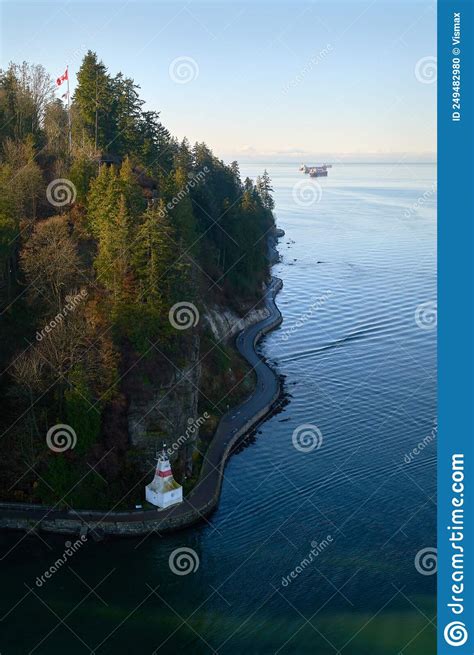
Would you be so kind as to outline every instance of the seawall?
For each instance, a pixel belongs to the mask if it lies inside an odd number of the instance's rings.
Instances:
[[[279,278],[273,278],[267,290],[266,301],[269,311],[269,316],[248,327],[237,337],[236,344],[238,349],[254,368],[257,376],[256,390],[240,405],[231,409],[222,418],[206,453],[198,482],[193,490],[182,503],[163,510],[147,510],[114,512],[86,510],[58,510],[54,507],[13,503],[0,503],[0,529],[18,530],[30,532],[37,531],[73,535],[84,534],[99,539],[105,536],[138,536],[153,533],[160,534],[185,528],[199,522],[211,513],[218,504],[223,481],[225,465],[233,450],[247,435],[272,409],[280,394],[280,383],[278,377],[255,352],[255,345],[262,337],[281,323],[283,317],[275,303],[275,296],[284,284]]]

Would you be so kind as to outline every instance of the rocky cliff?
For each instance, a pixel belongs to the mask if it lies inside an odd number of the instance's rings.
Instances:
[[[140,361],[127,378],[125,391],[129,401],[128,410],[128,429],[131,445],[136,448],[141,469],[145,472],[153,465],[156,450],[165,443],[178,478],[191,476],[202,430],[209,436],[223,409],[234,401],[232,396],[227,397],[227,391],[248,393],[254,381],[247,369],[242,371],[244,364],[229,357],[218,371],[211,370],[212,364],[205,355],[211,350],[213,355],[220,356],[225,352],[234,351],[233,341],[236,334],[246,327],[267,317],[269,311],[263,307],[256,307],[242,317],[226,307],[206,307],[202,318],[204,329],[209,335],[204,346],[202,345],[203,335],[197,333],[190,338],[189,347],[181,367],[157,357]],[[224,404],[219,409],[219,401],[221,396],[226,396]]]
[[[197,334],[191,337],[185,366],[177,367],[169,362],[164,362],[157,358],[138,366],[133,385],[128,385],[129,406],[128,413],[128,427],[131,444],[139,449],[143,470],[153,464],[157,448],[161,448],[163,442],[172,451],[171,458],[182,473],[190,475],[192,464],[192,457],[198,435],[198,429],[189,434],[188,427],[198,419],[199,388],[202,368],[199,357],[200,347],[200,338]],[[188,436],[183,440],[188,430]]]

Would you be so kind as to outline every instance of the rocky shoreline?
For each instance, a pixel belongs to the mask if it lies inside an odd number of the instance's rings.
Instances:
[[[281,314],[275,303],[275,296],[282,287],[282,281],[278,278],[273,278],[265,293],[265,305],[268,310],[268,316],[245,328],[236,338],[236,347],[253,368],[257,378],[256,390],[244,402],[228,411],[222,418],[204,459],[198,483],[181,504],[162,510],[108,512],[87,510],[79,511],[72,510],[66,511],[40,505],[28,505],[17,503],[0,503],[0,529],[32,532],[37,531],[73,535],[88,535],[98,540],[106,536],[138,536],[153,533],[160,534],[185,528],[202,520],[214,510],[218,503],[227,460],[238,445],[259,422],[272,411],[280,395],[281,389],[279,378],[255,351],[255,346],[258,340],[281,323]],[[269,259],[272,264],[279,260],[275,244],[284,231],[278,230],[269,240]]]

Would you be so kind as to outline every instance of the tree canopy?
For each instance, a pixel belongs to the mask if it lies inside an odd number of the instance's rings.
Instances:
[[[77,74],[77,84],[69,105],[56,97],[53,79],[40,64],[12,64],[0,74],[0,301],[5,317],[5,346],[1,362],[10,410],[23,418],[15,424],[12,471],[22,460],[19,453],[28,451],[31,461],[39,461],[45,486],[33,492],[48,500],[54,487],[57,496],[85,470],[84,456],[102,452],[109,437],[110,414],[115,412],[123,457],[112,471],[124,471],[127,451],[126,408],[129,400],[124,371],[142,365],[152,348],[168,364],[193,347],[195,337],[171,328],[168,311],[178,301],[192,302],[200,308],[212,301],[239,309],[259,302],[268,272],[266,236],[274,228],[272,188],[267,170],[255,181],[241,179],[238,163],[225,164],[203,143],[178,142],[161,123],[159,111],[145,110],[138,85],[123,73],[112,75],[94,51],[87,51]],[[50,424],[75,422],[82,443],[76,455],[53,459],[44,450],[44,434]],[[205,328],[201,323],[196,330],[198,339]],[[58,183],[60,190],[55,196],[51,189]],[[7,439],[0,448],[9,449]]]

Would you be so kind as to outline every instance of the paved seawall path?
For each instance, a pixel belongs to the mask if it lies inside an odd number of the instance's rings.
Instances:
[[[282,322],[281,314],[275,302],[275,297],[282,286],[282,280],[274,277],[266,289],[264,299],[269,315],[241,332],[236,339],[236,347],[253,368],[256,376],[256,389],[246,400],[223,415],[205,455],[198,482],[190,494],[179,504],[164,510],[140,510],[121,512],[58,510],[52,507],[14,503],[0,503],[0,529],[39,531],[68,534],[90,534],[99,538],[105,535],[124,536],[138,536],[154,532],[159,534],[184,528],[200,521],[210,514],[217,506],[223,481],[226,462],[234,449],[247,435],[249,431],[271,411],[280,394],[279,378],[257,353],[255,347],[259,339]]]

